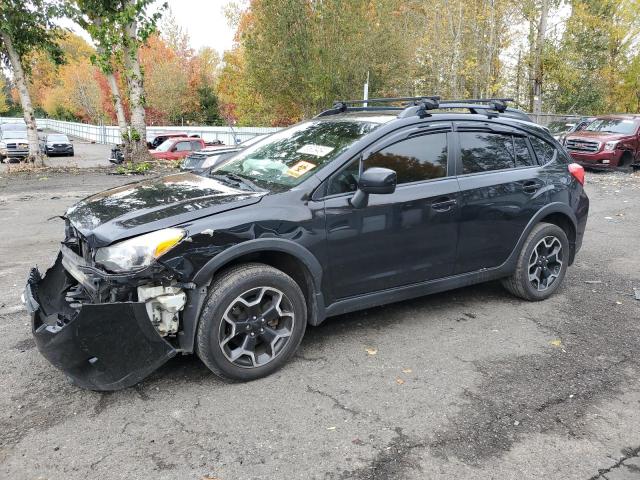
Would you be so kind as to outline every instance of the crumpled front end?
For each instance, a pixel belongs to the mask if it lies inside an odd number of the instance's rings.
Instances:
[[[25,303],[32,317],[32,329],[38,349],[51,364],[62,371],[77,385],[84,388],[104,391],[121,389],[134,385],[159,367],[176,354],[176,349],[158,328],[159,321],[154,322],[150,315],[155,316],[154,310],[149,301],[138,301],[135,287],[119,286],[82,272],[87,267],[64,245],[53,266],[42,276],[36,267],[31,270],[24,294]]]

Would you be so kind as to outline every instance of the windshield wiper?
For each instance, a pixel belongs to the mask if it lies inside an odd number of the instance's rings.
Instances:
[[[228,184],[234,186],[238,186],[242,185],[248,188],[253,191],[261,191],[263,190],[249,180],[236,174],[229,172],[224,172],[220,171],[213,174],[211,172],[210,177]]]

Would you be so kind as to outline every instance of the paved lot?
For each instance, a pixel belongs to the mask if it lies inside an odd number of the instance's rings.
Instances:
[[[310,328],[295,359],[275,376],[245,384],[227,384],[214,377],[194,356],[176,358],[139,386],[115,393],[94,393],[73,387],[39,355],[32,342],[27,316],[19,305],[19,296],[29,267],[35,262],[44,267],[52,260],[62,235],[62,221],[51,218],[86,194],[132,180],[86,171],[78,175],[43,175],[0,177],[0,213],[3,223],[0,251],[0,478],[25,479],[147,478],[170,479],[351,479],[510,478],[617,479],[640,477],[640,301],[633,299],[633,287],[640,287],[640,174],[589,174],[587,179],[592,208],[583,249],[559,293],[544,303],[525,303],[510,296],[495,282],[334,318],[317,328]]]

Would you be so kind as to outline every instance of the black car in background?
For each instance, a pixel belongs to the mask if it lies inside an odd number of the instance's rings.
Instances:
[[[44,153],[48,156],[54,156],[58,155],[65,156],[74,156],[74,147],[72,142],[67,135],[58,133],[51,133],[45,135],[43,138],[41,147]]]
[[[181,171],[201,172],[206,169],[217,165],[221,162],[231,157],[242,149],[238,147],[206,147],[201,150],[192,152],[181,162],[180,167]]]
[[[254,144],[267,137],[269,134],[261,134],[244,141],[238,144],[234,147],[227,147],[223,146],[217,147],[206,147],[202,150],[196,151],[188,155],[182,162],[180,167],[182,171],[200,172],[206,169],[217,166],[222,162],[230,158],[236,153]]]
[[[314,118],[279,131],[203,174],[181,173],[125,185],[85,198],[65,212],[65,237],[55,263],[43,276],[36,267],[31,270],[24,295],[38,350],[81,387],[110,391],[135,384],[177,354],[195,353],[216,375],[235,380],[253,380],[274,372],[294,354],[308,325],[317,325],[332,316],[499,278],[509,292],[528,301],[543,301],[559,289],[581,246],[590,204],[583,188],[584,169],[571,161],[563,147],[542,127],[508,114],[503,101],[490,101],[487,108],[469,108],[466,113],[436,113],[443,103],[436,98],[407,98],[364,108],[360,102],[341,102]]]

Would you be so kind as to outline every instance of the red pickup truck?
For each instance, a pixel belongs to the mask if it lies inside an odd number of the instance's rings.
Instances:
[[[150,154],[156,159],[171,160],[181,160],[193,151],[198,151],[205,147],[205,143],[201,138],[183,137],[178,137],[174,138],[168,138],[154,150],[150,150]]]
[[[627,168],[640,163],[640,115],[631,115],[621,114],[602,116],[598,117],[584,129],[567,135],[564,144],[572,158],[578,163],[585,167],[604,169],[618,168],[620,167]]]

